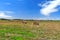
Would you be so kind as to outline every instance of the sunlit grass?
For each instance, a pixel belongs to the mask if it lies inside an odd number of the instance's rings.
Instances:
[[[56,21],[58,22],[52,21],[48,22],[50,21],[42,22],[44,21],[39,21],[39,25],[33,25],[33,21],[29,22],[31,21],[26,22],[28,23],[26,24],[20,22],[16,22],[6,21],[8,22],[4,21],[1,21],[0,26],[0,40],[60,40],[60,22]],[[38,27],[37,28],[37,26],[38,26]]]

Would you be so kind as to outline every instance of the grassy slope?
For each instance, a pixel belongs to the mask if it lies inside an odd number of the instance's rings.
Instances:
[[[60,22],[58,21],[39,21],[39,25],[32,25],[33,21],[28,21],[27,24],[21,23],[21,21],[16,21],[18,22],[14,21],[6,21],[2,20],[4,21],[0,20],[0,40],[60,40]]]

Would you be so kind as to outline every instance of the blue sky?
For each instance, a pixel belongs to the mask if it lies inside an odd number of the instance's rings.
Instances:
[[[60,11],[59,9],[60,7],[59,7],[60,5],[58,5],[60,3],[60,1],[57,0],[0,0],[0,18],[8,18],[8,19],[37,19],[37,20],[41,20],[42,18],[43,20],[54,19],[54,20],[58,20],[59,19],[60,20],[60,12],[59,11]],[[51,5],[51,7],[49,7]],[[56,3],[55,3],[56,2]],[[53,5],[53,6],[52,6]]]

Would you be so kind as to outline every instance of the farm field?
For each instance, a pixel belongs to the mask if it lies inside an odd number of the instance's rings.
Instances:
[[[11,20],[12,21],[6,20],[0,20],[0,40],[60,40],[60,21],[28,21],[30,20],[26,21],[22,21],[14,20],[13,21]]]

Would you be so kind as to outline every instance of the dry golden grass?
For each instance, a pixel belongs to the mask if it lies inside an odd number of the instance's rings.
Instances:
[[[22,39],[21,40],[24,38],[24,40],[60,40],[60,21],[4,21],[0,20],[0,33],[1,31],[0,35],[2,36],[3,35],[2,32],[6,35],[2,37],[4,38],[8,38],[8,39],[13,36],[13,38],[13,40],[15,40],[14,38],[16,38],[16,40],[18,40]],[[6,34],[6,32],[7,32],[7,33]],[[22,37],[23,38],[21,38],[21,37]],[[12,40],[12,39],[11,38],[11,40]],[[19,39],[18,39],[18,38],[19,38]]]

